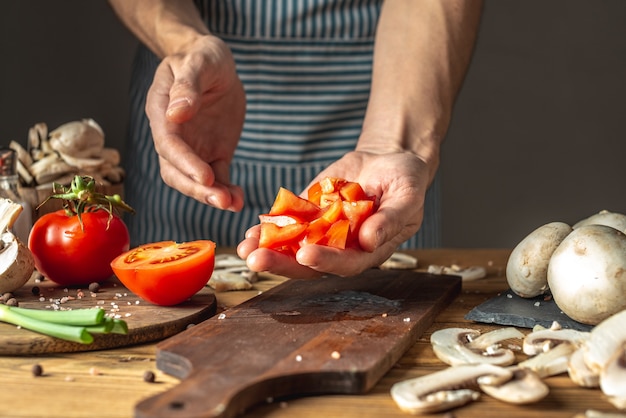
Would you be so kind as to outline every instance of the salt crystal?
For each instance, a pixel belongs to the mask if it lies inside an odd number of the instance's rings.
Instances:
[[[331,353],[331,357],[334,359],[338,359],[342,356],[341,355],[339,352],[335,351],[334,351]]]
[[[226,315],[223,313],[222,313],[218,315],[218,319],[220,319],[221,320],[226,318]]]
[[[301,355],[297,355],[295,359],[297,362],[301,362],[302,361],[302,357]]]

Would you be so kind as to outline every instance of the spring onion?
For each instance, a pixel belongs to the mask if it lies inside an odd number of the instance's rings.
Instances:
[[[122,320],[106,317],[103,309],[95,308],[56,311],[22,308],[0,304],[0,321],[10,323],[35,332],[66,340],[83,344],[91,344],[94,339],[91,333],[117,333],[124,334],[128,332],[127,324]]]

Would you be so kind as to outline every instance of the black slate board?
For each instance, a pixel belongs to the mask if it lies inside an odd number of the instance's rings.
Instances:
[[[563,313],[551,297],[547,298],[543,295],[532,298],[524,298],[520,297],[510,290],[509,290],[479,305],[466,314],[465,319],[485,323],[489,323],[526,328],[533,328],[536,324],[545,327],[550,327],[554,321],[558,321],[562,328],[567,328],[582,331],[589,331],[593,327],[573,320]]]

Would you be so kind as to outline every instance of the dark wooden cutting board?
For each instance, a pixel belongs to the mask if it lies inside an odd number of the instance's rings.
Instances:
[[[136,417],[232,417],[258,403],[291,395],[334,393],[364,393],[371,389],[430,325],[437,314],[451,302],[461,289],[461,278],[406,271],[372,270],[352,278],[327,277],[310,281],[290,280],[246,302],[162,342],[157,345],[157,368],[181,379],[181,383],[168,391],[140,402],[135,409]]]
[[[129,332],[125,335],[115,334],[106,334],[94,335],[94,342],[90,344],[82,344],[63,340],[16,327],[17,326],[0,322],[0,355],[25,355],[100,350],[161,340],[183,331],[191,324],[199,323],[215,314],[217,306],[216,299],[209,289],[204,289],[187,301],[177,306],[169,307],[160,307],[142,300],[123,286],[117,279],[113,278],[101,283],[101,289],[96,293],[91,295],[86,286],[82,288],[74,287],[66,288],[48,280],[38,283],[32,280],[14,293],[20,307],[49,310],[55,308],[60,309],[103,308],[108,315],[117,315],[128,323]],[[33,293],[33,287],[37,287],[40,292]]]

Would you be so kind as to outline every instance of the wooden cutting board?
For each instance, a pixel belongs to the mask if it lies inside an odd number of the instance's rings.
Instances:
[[[164,339],[184,330],[191,324],[199,323],[215,314],[217,305],[215,297],[209,289],[204,289],[187,301],[175,307],[160,307],[144,301],[124,287],[117,279],[110,279],[102,283],[100,290],[92,295],[86,288],[64,288],[48,280],[37,283],[32,279],[26,285],[14,292],[20,307],[39,309],[53,309],[55,304],[58,309],[72,309],[102,307],[110,315],[117,315],[128,323],[129,331],[127,335],[111,334],[94,335],[94,342],[90,344],[80,344],[51,337],[4,323],[0,323],[0,355],[30,355],[50,353],[87,351],[105,349],[137,344]],[[38,295],[33,294],[33,287],[39,287]]]
[[[461,289],[460,277],[408,272],[373,270],[351,278],[327,277],[310,281],[290,280],[227,311],[162,342],[157,345],[157,368],[183,380],[170,390],[136,404],[136,417],[231,417],[258,403],[291,395],[331,393],[364,393],[371,389],[431,324],[437,314],[451,302]]]

